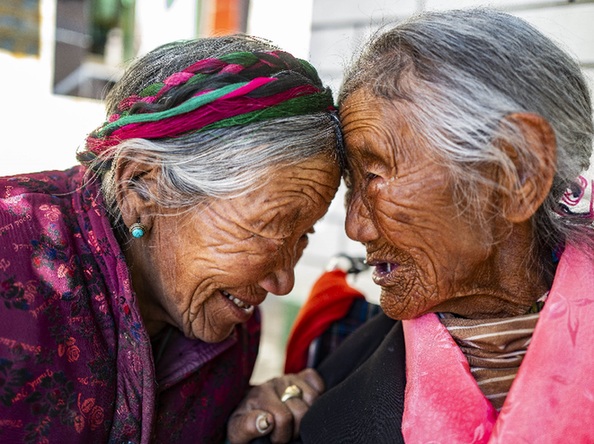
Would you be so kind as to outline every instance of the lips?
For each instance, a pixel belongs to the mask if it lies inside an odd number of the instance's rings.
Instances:
[[[375,270],[376,274],[383,275],[391,273],[392,271],[396,269],[398,265],[394,263],[388,262],[381,262],[375,265]]]
[[[398,263],[379,260],[368,260],[368,265],[375,267],[372,277],[373,281],[378,285],[382,286],[387,284],[390,278],[391,273],[398,269],[399,265]]]
[[[222,290],[221,289],[221,293],[229,300],[235,304],[238,308],[242,310],[246,313],[250,313],[254,310],[254,306],[247,303],[243,301],[231,294],[226,291]]]

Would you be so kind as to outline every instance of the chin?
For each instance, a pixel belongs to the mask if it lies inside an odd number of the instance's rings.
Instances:
[[[395,297],[391,295],[383,290],[380,297],[380,305],[384,313],[389,317],[395,320],[402,320],[411,319],[417,316],[415,314],[411,315],[406,311],[407,305],[402,303],[394,303]]]
[[[194,339],[198,339],[204,342],[209,343],[216,343],[221,342],[230,337],[234,329],[234,326],[227,331],[222,331],[216,332],[212,331],[198,335],[194,335]]]

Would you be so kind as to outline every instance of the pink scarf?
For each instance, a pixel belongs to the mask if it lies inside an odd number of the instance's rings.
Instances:
[[[551,442],[594,443],[594,437],[594,303],[594,258],[568,245],[561,258],[548,299],[541,313],[529,348],[499,415],[482,393],[470,372],[466,359],[445,328],[433,313],[403,323],[406,348],[407,381],[402,429],[406,443],[518,443]]]

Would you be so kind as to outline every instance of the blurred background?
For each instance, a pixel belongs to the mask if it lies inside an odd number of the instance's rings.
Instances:
[[[504,10],[527,20],[568,50],[581,64],[592,88],[594,84],[594,0],[496,0],[489,2],[466,0],[2,0],[0,7],[0,86],[2,90],[0,106],[0,175],[71,167],[76,163],[75,151],[88,133],[103,122],[105,116],[101,100],[120,73],[126,61],[171,40],[243,32],[267,38],[295,55],[309,60],[317,67],[323,80],[337,93],[344,68],[359,45],[375,30],[424,10],[489,6]],[[261,382],[282,372],[286,342],[294,317],[315,281],[335,255],[343,253],[353,256],[365,256],[362,248],[344,235],[344,209],[341,189],[325,218],[318,224],[309,246],[296,271],[296,284],[292,293],[281,298],[269,297],[263,305],[263,338],[253,382]],[[363,273],[352,283],[363,291],[370,300],[377,301],[378,293],[367,274]]]

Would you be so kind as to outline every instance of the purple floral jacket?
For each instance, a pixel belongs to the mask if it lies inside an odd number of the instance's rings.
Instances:
[[[81,166],[65,171],[55,171],[0,178],[0,442],[13,443],[74,443],[223,442],[227,418],[246,392],[257,353],[260,331],[259,315],[254,316],[247,324],[238,326],[230,338],[216,345],[190,340],[173,328],[151,342],[142,322],[122,252],[113,234],[96,185],[81,187],[84,171]],[[157,363],[153,358],[153,348],[160,351]]]

